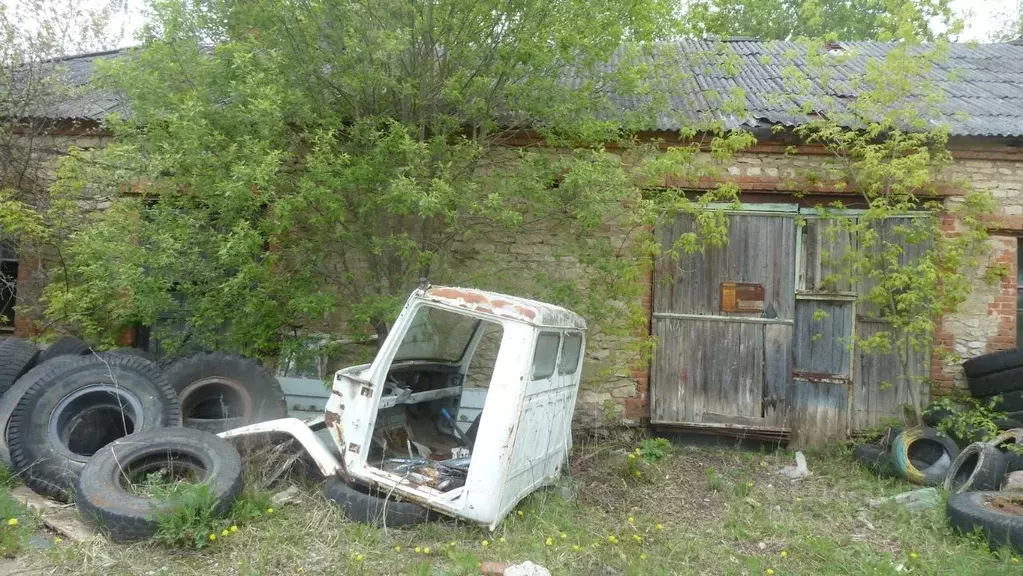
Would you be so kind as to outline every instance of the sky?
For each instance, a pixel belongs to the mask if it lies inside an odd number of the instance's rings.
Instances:
[[[1006,21],[1006,16],[1017,5],[1017,0],[953,0],[951,4],[957,12],[962,13],[972,12],[974,17],[968,18],[966,28],[960,40],[965,41],[984,41]]]

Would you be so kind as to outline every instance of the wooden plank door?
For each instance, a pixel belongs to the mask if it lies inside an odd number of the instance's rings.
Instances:
[[[929,374],[930,362],[930,349],[924,350],[911,350],[902,358],[896,349],[888,354],[874,352],[869,354],[860,350],[856,350],[852,407],[852,429],[857,430],[870,429],[904,417],[905,409],[912,404],[909,385],[915,385],[925,406],[929,399],[929,387],[920,381]],[[873,225],[881,239],[901,246],[898,262],[900,266],[914,265],[930,248],[930,242],[909,242],[901,231],[911,225],[910,217],[895,217]],[[879,332],[892,332],[892,325],[881,318],[878,310],[871,303],[861,300],[857,305],[857,336],[863,340]],[[856,288],[861,295],[867,294],[877,283],[873,280],[865,277]],[[903,376],[903,359],[909,383]]]
[[[750,211],[728,213],[728,244],[683,256],[677,261],[662,257],[656,264],[653,306],[653,332],[658,342],[652,367],[651,420],[657,424],[686,424],[777,428],[783,426],[789,394],[794,317],[795,247],[795,206],[780,212]],[[697,219],[685,214],[658,228],[663,246],[668,247],[685,234],[699,234]]]
[[[847,266],[843,257],[856,247],[852,232],[835,219],[816,217],[814,213],[804,214],[804,222],[799,231],[798,254],[799,267],[797,279],[793,382],[791,392],[789,422],[793,432],[790,446],[797,448],[846,437],[849,425],[849,401],[851,397],[856,294],[843,269]]]

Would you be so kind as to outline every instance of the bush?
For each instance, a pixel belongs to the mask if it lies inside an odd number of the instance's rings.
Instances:
[[[945,397],[937,400],[928,405],[923,413],[941,417],[936,426],[940,432],[960,442],[965,443],[990,440],[1000,432],[998,421],[1006,418],[1007,414],[996,409],[1002,400],[1000,396],[996,396],[986,401],[965,397],[956,399]]]
[[[217,538],[232,535],[237,527],[262,517],[272,508],[272,500],[267,493],[246,491],[235,501],[227,517],[215,514],[216,501],[207,483],[192,484],[176,483],[167,488],[158,487],[152,489],[161,502],[173,501],[170,507],[162,506],[155,516],[159,528],[153,540],[168,546],[200,549],[216,542]]]

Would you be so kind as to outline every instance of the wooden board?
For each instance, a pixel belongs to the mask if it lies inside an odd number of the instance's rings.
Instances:
[[[795,214],[734,214],[729,215],[728,243],[720,247],[707,247],[704,251],[682,256],[678,262],[662,257],[655,263],[654,312],[652,330],[659,343],[652,364],[651,393],[651,421],[657,423],[689,423],[768,427],[776,425],[777,415],[784,412],[790,375],[795,276]],[[658,229],[665,249],[682,235],[699,231],[693,217],[684,215]]]
[[[902,371],[899,357],[894,351],[890,354],[866,353],[861,349],[856,349],[855,354],[852,417],[852,430],[863,430],[884,424],[888,420],[902,417],[905,407],[911,405],[911,398],[907,383],[900,375]],[[921,394],[921,402],[925,404],[929,401],[929,388],[925,385],[920,385],[919,378],[928,376],[930,351],[913,351],[908,357],[909,374],[913,377]],[[862,319],[857,324],[858,338],[867,339],[878,332],[891,330],[887,323],[866,321]]]
[[[706,247],[704,251],[682,256],[677,263],[666,257],[658,258],[655,264],[654,312],[714,315],[721,313],[721,283],[726,282],[761,284],[764,290],[764,311],[744,314],[756,317],[792,318],[794,306],[793,298],[795,287],[795,224],[793,215],[779,215],[775,216],[734,214],[729,216],[728,244],[720,247]],[[676,238],[689,233],[698,233],[698,227],[691,216],[681,215],[673,222],[661,226],[659,233],[663,246],[670,247]]]
[[[802,232],[799,278],[798,289],[815,292],[850,292],[855,288],[849,280],[849,274],[845,271],[848,265],[844,259],[855,247],[853,235],[843,224],[842,219],[832,219],[807,217]]]
[[[794,358],[794,371],[821,374],[841,375],[847,379],[851,374],[852,352],[851,354],[854,303],[850,301],[797,300],[796,307]]]
[[[790,403],[793,407],[789,412],[789,425],[792,433],[789,449],[799,449],[809,446],[819,445],[845,438],[848,430],[848,397],[849,387],[845,384],[835,383],[828,381],[813,381],[796,378],[792,381]]]

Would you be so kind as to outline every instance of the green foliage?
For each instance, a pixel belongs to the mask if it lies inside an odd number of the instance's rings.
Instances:
[[[300,330],[383,335],[418,278],[525,294],[565,305],[593,320],[594,334],[622,340],[620,363],[642,361],[651,344],[635,337],[646,321],[639,302],[653,244],[649,228],[658,218],[737,197],[738,187],[727,184],[695,201],[680,187],[645,196],[636,177],[685,180],[714,174],[726,158],[756,141],[749,133],[727,133],[714,123],[693,123],[684,134],[701,133],[712,154],[701,154],[701,144],[665,145],[634,140],[668,104],[667,96],[697,92],[682,67],[650,73],[649,60],[678,58],[671,46],[654,41],[676,37],[682,27],[677,1],[614,2],[455,0],[410,5],[404,2],[210,3],[156,1],[140,50],[103,68],[103,86],[124,94],[133,111],[131,119],[110,118],[114,141],[105,149],[75,152],[64,162],[53,194],[60,199],[118,198],[109,209],[60,228],[68,239],[58,277],[45,292],[47,315],[95,341],[108,341],[132,324],[152,326],[165,316],[186,327],[191,342],[263,357],[277,357]],[[547,264],[508,262],[508,238],[525,240],[542,237],[558,248]],[[700,214],[701,231],[673,250],[691,251],[723,240],[721,214]],[[509,147],[509,126],[531,126],[546,146]],[[711,53],[689,57],[737,72],[734,55]],[[722,96],[722,105],[741,114],[742,94]],[[612,92],[639,103],[627,111],[607,96]],[[618,49],[618,68],[611,72],[599,65]],[[563,82],[569,67],[579,85]]]
[[[861,40],[885,40],[899,37],[900,27],[907,26],[919,37],[934,38],[932,28],[936,24],[948,25],[954,23],[948,0],[895,0],[696,0],[690,4],[694,27],[699,33],[723,36],[741,36],[772,40],[787,40],[800,37],[833,39],[846,41]]]
[[[273,506],[269,494],[246,491],[236,500],[227,516],[217,513],[217,502],[207,482],[194,484],[179,482],[168,484],[152,481],[144,489],[154,500],[155,511],[154,516],[159,527],[153,540],[167,546],[201,549],[215,543],[218,538],[229,538],[237,533],[239,527],[265,516]]]
[[[986,441],[991,439],[1001,431],[997,422],[1007,417],[1006,413],[997,409],[1003,400],[1000,395],[987,400],[983,400],[967,397],[953,399],[949,397],[940,398],[927,406],[926,413],[940,415],[941,419],[937,427],[940,432],[955,438],[967,439],[971,441]]]
[[[725,481],[717,471],[712,467],[705,468],[705,475],[707,482],[707,490],[714,492],[722,492],[725,486]]]
[[[944,204],[936,190],[945,183],[941,173],[953,161],[947,147],[948,135],[942,127],[934,128],[934,116],[940,113],[940,97],[917,95],[932,94],[927,76],[947,53],[947,44],[939,41],[925,47],[912,37],[892,47],[886,57],[868,66],[861,96],[831,114],[795,128],[805,142],[818,143],[836,157],[827,179],[846,184],[858,198],[819,207],[817,224],[840,249],[829,252],[824,262],[832,271],[829,282],[841,280],[855,287],[858,294],[857,313],[886,326],[868,336],[855,335],[853,345],[866,354],[891,355],[898,360],[898,380],[906,385],[915,419],[919,419],[921,407],[919,388],[926,384],[925,375],[911,372],[912,357],[929,353],[938,318],[956,309],[969,296],[976,270],[988,251],[985,217],[993,212],[994,202],[990,192],[967,187],[962,201]],[[826,67],[830,65],[819,44],[807,43],[811,67]],[[848,130],[849,125],[862,125],[862,130]],[[954,226],[956,234],[945,233]]]
[[[20,504],[11,497],[8,489],[2,489],[0,493],[0,557],[14,558],[25,545],[35,529],[35,518]]]
[[[671,455],[674,451],[674,447],[669,439],[661,438],[647,438],[642,441],[641,446],[641,455],[645,460],[653,462],[661,461]]]
[[[17,475],[12,472],[8,466],[0,465],[0,490],[10,490],[17,486],[19,482]]]

